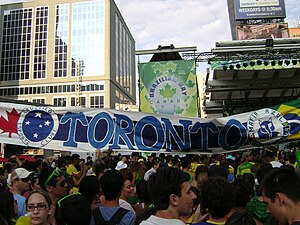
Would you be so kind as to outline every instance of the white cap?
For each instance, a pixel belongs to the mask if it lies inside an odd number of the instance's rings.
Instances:
[[[116,164],[118,165],[114,168],[117,170],[119,170],[127,168],[127,164],[122,161],[120,161]]]
[[[34,173],[34,172],[26,170],[25,168],[17,168],[12,172],[11,176],[10,181],[11,179],[11,182],[16,179],[19,178],[19,179],[26,178],[30,175]]]

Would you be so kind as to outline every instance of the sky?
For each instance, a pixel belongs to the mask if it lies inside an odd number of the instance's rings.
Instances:
[[[228,41],[232,40],[230,30],[229,19],[227,5],[227,0],[115,0],[116,3],[136,42],[136,50],[144,50],[155,49],[160,45],[167,45],[174,44],[175,47],[197,46],[197,52],[204,52],[209,51],[214,47],[217,41]],[[300,7],[299,0],[285,0],[286,12],[287,16],[285,21],[289,23],[289,27],[297,27],[300,20]]]

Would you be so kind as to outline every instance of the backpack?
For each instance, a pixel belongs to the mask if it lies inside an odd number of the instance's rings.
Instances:
[[[115,225],[119,224],[122,219],[124,216],[129,210],[125,209],[121,207],[120,207],[111,218],[109,221],[105,221],[105,220],[102,215],[98,207],[93,210],[93,216],[95,223],[95,225]]]

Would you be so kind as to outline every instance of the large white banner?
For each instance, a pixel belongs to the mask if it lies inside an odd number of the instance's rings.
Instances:
[[[80,151],[92,151],[96,149],[104,149],[111,148],[116,150],[143,151],[151,151],[210,153],[240,149],[283,142],[289,140],[294,140],[299,138],[300,111],[298,107],[284,105],[274,109],[268,108],[252,112],[229,117],[214,119],[199,119],[184,117],[111,110],[83,108],[73,108],[38,106],[0,102],[0,142],[11,144],[57,150]]]

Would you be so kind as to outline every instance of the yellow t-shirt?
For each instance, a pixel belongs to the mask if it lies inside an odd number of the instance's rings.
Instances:
[[[74,174],[75,175],[79,173],[76,168],[73,164],[69,164],[67,167],[66,172],[68,174],[75,180]]]
[[[189,170],[189,174],[193,176],[195,179],[195,173],[198,166],[203,165],[205,164],[193,163],[191,163],[191,166]]]

